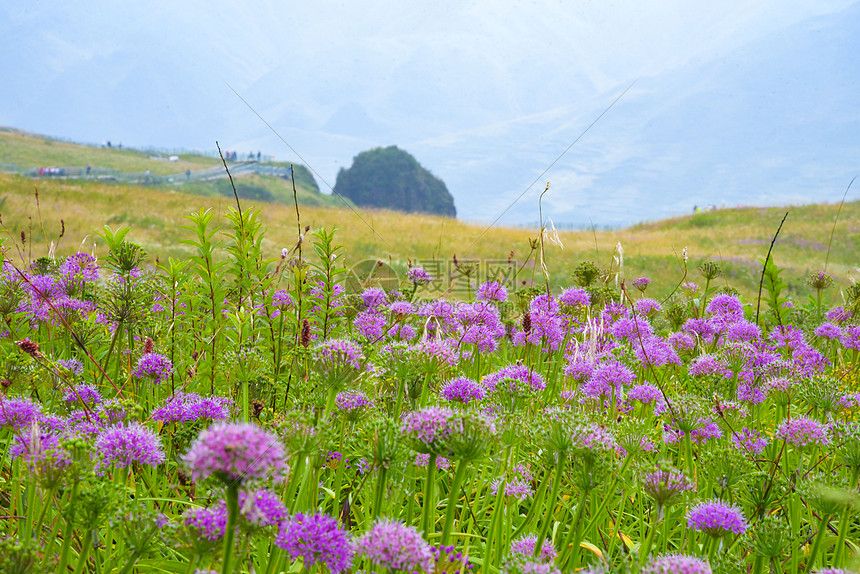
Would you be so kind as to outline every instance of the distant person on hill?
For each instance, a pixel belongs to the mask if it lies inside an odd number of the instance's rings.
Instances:
[[[186,180],[189,181],[190,181],[190,177],[191,173],[190,169],[186,169]]]
[[[86,177],[89,178],[91,171],[91,167],[88,163],[86,167]]]

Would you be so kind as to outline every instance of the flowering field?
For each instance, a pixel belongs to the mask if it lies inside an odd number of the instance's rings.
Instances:
[[[21,250],[7,249],[0,278],[2,392],[0,399],[0,572],[392,572],[514,572],[781,573],[858,571],[860,443],[858,375],[860,287],[849,287],[838,301],[826,270],[811,274],[806,299],[791,301],[777,265],[766,260],[759,299],[743,301],[720,277],[724,270],[712,261],[685,271],[668,298],[650,298],[648,277],[628,281],[586,260],[577,266],[567,288],[553,290],[539,271],[525,283],[473,279],[468,263],[453,267],[466,292],[430,297],[430,287],[451,281],[415,266],[396,284],[350,273],[334,230],[318,229],[273,258],[262,250],[265,231],[256,211],[231,211],[226,229],[214,229],[211,212],[201,211],[188,217],[187,240],[195,256],[153,264],[123,229],[102,233],[111,254],[101,262],[86,254],[28,261]]]

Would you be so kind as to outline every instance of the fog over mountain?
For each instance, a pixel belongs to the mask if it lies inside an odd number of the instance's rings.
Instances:
[[[274,154],[277,159],[305,162],[313,169],[324,192],[359,151],[397,144],[446,183],[462,219],[491,222],[522,195],[501,223],[536,223],[538,194],[551,181],[543,210],[558,224],[618,225],[690,212],[694,205],[763,205],[839,200],[851,178],[860,172],[860,2],[840,1],[604,2],[443,2],[305,3],[208,1],[123,3],[95,0],[84,5],[51,0],[0,5],[0,64],[5,85],[0,92],[0,124],[86,142],[211,149],[217,139],[223,148]],[[630,90],[559,160],[561,153],[632,83]],[[302,156],[298,158],[256,115],[260,116]]]

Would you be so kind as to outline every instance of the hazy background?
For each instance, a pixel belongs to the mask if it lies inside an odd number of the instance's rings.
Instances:
[[[509,224],[537,222],[537,197],[547,179],[552,183],[544,208],[558,225],[619,225],[691,212],[695,205],[767,205],[839,200],[851,178],[860,172],[860,1],[596,1],[432,2],[241,2],[220,0],[136,3],[96,0],[4,2],[0,7],[0,124],[84,142],[210,150],[218,139],[222,148],[271,154],[280,160],[301,162],[231,90],[231,85],[313,168],[324,191],[359,151],[397,144],[448,184],[461,219],[490,222],[515,200],[632,81],[635,85],[501,220]]]

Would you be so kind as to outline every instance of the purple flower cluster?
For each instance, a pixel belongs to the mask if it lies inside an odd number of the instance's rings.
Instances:
[[[383,289],[375,287],[371,287],[364,290],[361,294],[362,303],[367,310],[372,311],[376,311],[387,303],[387,295]]]
[[[426,284],[431,282],[433,279],[431,275],[423,269],[419,267],[411,267],[407,272],[407,279],[415,285],[417,286]]]
[[[195,507],[186,511],[183,516],[185,525],[192,528],[197,536],[201,537],[213,542],[220,540],[224,537],[228,520],[228,510],[225,502],[222,500],[216,504],[207,508],[199,507]]]
[[[741,431],[732,433],[732,442],[735,448],[743,452],[755,455],[759,454],[764,451],[769,442],[767,438],[765,438],[759,430],[751,430],[745,427]]]
[[[641,298],[635,302],[634,309],[637,314],[646,317],[651,317],[664,309],[657,300],[649,298]]]
[[[133,422],[126,426],[116,426],[108,427],[97,435],[94,446],[98,456],[95,466],[95,471],[100,474],[107,468],[113,467],[120,468],[125,468],[130,466],[134,463],[154,466],[164,462],[165,458],[160,439],[155,433],[137,422]]]
[[[462,423],[452,409],[432,406],[420,410],[411,412],[405,415],[401,424],[401,432],[415,444],[420,452],[433,453],[438,453],[448,439],[456,433],[462,431]]]
[[[504,495],[509,497],[518,499],[522,501],[533,496],[534,492],[531,483],[520,477],[515,476],[504,483]],[[497,479],[491,482],[490,489],[491,494],[496,495],[500,486],[502,485],[502,479]]]
[[[525,365],[515,364],[503,368],[485,376],[482,383],[491,395],[502,392],[518,395],[530,395],[541,391],[546,388],[545,380],[541,374]]]
[[[267,489],[261,489],[251,492],[239,492],[239,504],[240,512],[247,522],[258,529],[269,526],[279,526],[288,516],[287,509],[277,494]]]
[[[76,358],[72,358],[58,361],[58,364],[72,372],[76,376],[81,376],[84,370],[84,366],[82,362]]]
[[[364,409],[374,407],[373,402],[369,400],[363,392],[347,391],[336,394],[335,403],[338,409],[348,415],[355,414]]]
[[[560,314],[559,305],[555,300],[546,295],[540,295],[531,301],[528,314],[528,329],[524,328],[514,333],[512,340],[515,345],[532,345],[550,351],[556,351],[564,340],[566,327],[568,319]]]
[[[434,570],[435,559],[432,547],[426,542],[417,529],[390,518],[381,518],[374,523],[370,530],[356,540],[356,553],[363,555],[376,566],[390,571],[413,572],[417,571],[430,572]]]
[[[830,440],[828,434],[826,426],[813,419],[801,416],[787,420],[777,428],[776,436],[797,447],[802,448],[810,446],[823,446],[829,444]]]
[[[272,305],[276,308],[279,313],[285,311],[294,306],[294,300],[286,289],[276,290],[272,295]]]
[[[480,384],[473,380],[466,377],[458,377],[445,385],[442,389],[441,393],[444,398],[450,402],[466,404],[473,401],[480,401],[486,396],[486,391]]]
[[[302,558],[305,569],[310,570],[317,564],[322,564],[331,572],[341,572],[348,569],[353,561],[354,549],[348,533],[341,529],[336,519],[324,514],[307,514],[299,513],[282,522],[280,530],[274,543],[294,559]]]
[[[32,422],[38,418],[41,412],[41,405],[28,398],[6,398],[0,394],[0,428],[5,427],[9,427],[15,430],[19,430],[30,426]]]
[[[696,505],[688,511],[687,522],[688,527],[705,533],[714,537],[719,537],[730,533],[741,534],[747,529],[747,521],[741,509],[734,505],[730,505],[718,500],[711,500]]]
[[[133,375],[138,378],[148,378],[155,384],[160,384],[167,380],[173,372],[173,366],[170,360],[165,356],[158,353],[153,352],[149,353],[144,353],[138,361]]]
[[[708,562],[699,558],[678,554],[671,554],[658,557],[654,559],[641,570],[641,574],[712,574],[711,568]]]
[[[318,346],[316,351],[321,363],[330,369],[338,368],[344,366],[350,366],[357,370],[362,369],[362,363],[364,360],[364,356],[359,346],[354,342],[348,339],[329,339]]]
[[[353,322],[353,326],[358,332],[361,338],[366,341],[375,342],[383,338],[386,321],[384,316],[374,310],[368,310],[358,313]]]
[[[611,398],[614,392],[619,399],[622,395],[622,388],[636,380],[635,374],[625,365],[617,361],[613,360],[611,361],[603,362],[596,365],[589,379],[583,386],[582,391],[586,396],[594,398],[602,397],[607,398]]]
[[[527,558],[529,558],[534,555],[537,538],[536,534],[528,534],[520,537],[514,540],[511,545],[511,552]],[[550,540],[544,540],[538,555],[538,558],[548,563],[553,561],[558,555]]]
[[[458,305],[455,316],[460,326],[460,343],[476,345],[481,352],[488,353],[495,351],[499,339],[505,335],[505,329],[498,310],[494,305],[480,301],[475,303]]]
[[[83,403],[87,405],[95,405],[103,402],[103,398],[98,389],[91,384],[85,383],[76,385],[64,395],[64,400],[69,403]]]
[[[417,453],[415,457],[414,462],[415,466],[420,467],[426,467],[429,463],[430,455],[425,453]],[[436,461],[436,465],[437,469],[448,469],[451,465],[450,460],[442,456],[437,456]]]
[[[164,404],[153,411],[151,418],[165,423],[188,422],[203,420],[219,421],[226,419],[230,416],[230,409],[232,402],[229,398],[216,396],[204,396],[194,393],[185,393],[179,392],[165,400]]]
[[[572,287],[565,290],[558,296],[558,302],[562,305],[568,308],[574,308],[578,306],[587,307],[591,305],[590,296],[583,288]]]
[[[487,281],[478,286],[476,297],[479,301],[488,301],[503,302],[508,299],[508,292],[500,283],[493,281]]]
[[[673,468],[667,468],[659,467],[656,471],[648,473],[644,476],[642,486],[645,493],[654,500],[656,504],[660,507],[667,505],[686,491],[694,489],[694,485],[690,482],[682,472]]]
[[[840,327],[830,322],[824,322],[815,329],[814,334],[819,337],[824,339],[833,340],[838,339],[842,335],[842,331]]]
[[[226,483],[241,482],[257,479],[262,480],[285,469],[286,465],[284,448],[277,436],[251,423],[236,423],[218,422],[200,433],[182,459],[186,466],[190,469],[192,478],[197,482],[211,476],[215,476]]]

